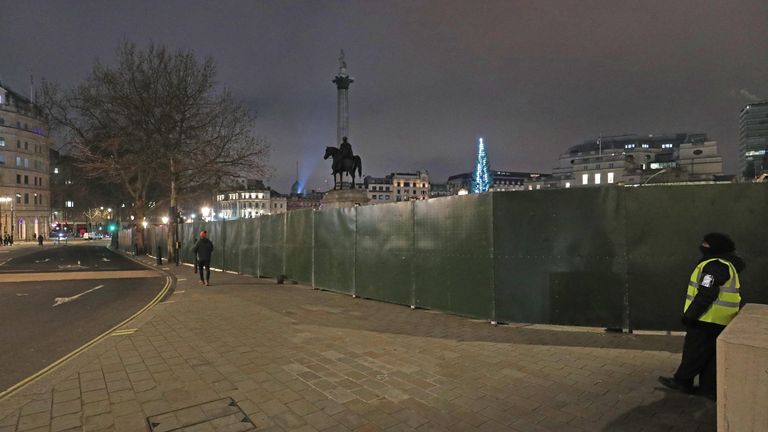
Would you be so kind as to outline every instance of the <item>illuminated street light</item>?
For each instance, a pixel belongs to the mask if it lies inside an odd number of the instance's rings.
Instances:
[[[169,220],[170,219],[166,216],[163,216],[161,219],[163,224],[167,224]]]
[[[148,223],[145,219],[142,223],[142,225],[145,229],[147,227]]]

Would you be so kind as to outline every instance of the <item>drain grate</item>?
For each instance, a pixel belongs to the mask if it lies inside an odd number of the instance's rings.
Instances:
[[[256,427],[232,398],[224,398],[189,406],[184,408],[148,417],[147,421],[152,432],[212,432],[219,431],[238,432],[255,431]]]

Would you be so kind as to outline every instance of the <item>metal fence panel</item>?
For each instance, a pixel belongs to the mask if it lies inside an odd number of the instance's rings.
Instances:
[[[287,215],[287,220],[285,244],[285,257],[286,277],[307,284],[312,284],[313,234],[313,209],[291,211]]]
[[[493,288],[492,275],[492,194],[478,194],[465,196],[449,197],[417,202],[415,206],[415,252],[413,273],[415,284],[415,305],[482,318],[490,318],[492,313]]]
[[[133,253],[134,251],[133,235],[134,231],[133,229],[123,229],[118,232],[118,246],[119,250],[130,253]]]
[[[494,269],[496,318],[501,321],[598,326],[622,328],[625,315],[626,269],[622,188],[607,187],[563,190],[494,193]]]
[[[261,223],[260,239],[261,243],[259,254],[260,256],[261,274],[270,277],[276,277],[284,273],[283,259],[284,257],[285,213],[260,217]]]
[[[212,252],[210,267],[218,269],[223,269],[225,264],[225,259],[224,252],[226,249],[226,244],[224,236],[226,228],[223,223],[225,222],[218,221],[214,222],[210,222],[206,224],[207,237],[214,245],[213,254]]]
[[[259,229],[262,218],[248,219],[243,221],[241,238],[237,242],[237,249],[240,256],[240,272],[244,274],[255,276],[259,275],[258,267],[259,263],[259,259],[258,255],[259,249]]]
[[[412,274],[411,270],[413,255],[413,204],[407,202],[357,207],[357,241],[355,275],[355,291],[358,296],[402,304],[412,304]]]
[[[768,186],[760,184],[708,185],[662,186],[627,189],[627,241],[630,246],[628,265],[630,315],[633,328],[650,329],[675,329],[681,327],[680,320],[690,273],[700,258],[699,245],[707,232],[722,232],[732,236],[737,246],[737,251],[747,263],[747,267],[740,275],[743,299],[748,302],[768,303],[768,279],[764,278],[762,270],[768,266],[768,257],[765,246],[768,242],[768,230],[763,226],[768,218]]]
[[[238,219],[240,220],[226,221],[221,223],[224,225],[223,235],[224,243],[222,252],[224,261],[223,270],[240,273],[241,259],[239,243],[243,241],[243,225],[249,220],[245,219]]]
[[[344,208],[342,209],[324,209],[315,213],[315,286],[327,290],[353,294],[353,284],[355,240],[355,208]]]

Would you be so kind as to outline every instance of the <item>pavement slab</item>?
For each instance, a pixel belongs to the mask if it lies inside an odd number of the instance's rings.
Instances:
[[[175,413],[164,418],[185,424],[204,422],[188,430],[366,431],[715,431],[716,404],[702,398],[667,391],[656,384],[656,376],[672,374],[679,362],[682,339],[679,335],[619,334],[572,327],[515,324],[495,327],[484,321],[362,299],[299,285],[277,285],[275,281],[214,271],[211,287],[198,284],[190,266],[168,267],[178,278],[176,293],[126,326],[136,330],[109,337],[0,403],[0,430],[104,430],[149,431],[147,417]],[[231,397],[255,429],[233,417],[213,402]]]

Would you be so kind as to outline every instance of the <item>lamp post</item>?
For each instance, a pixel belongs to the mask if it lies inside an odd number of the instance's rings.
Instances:
[[[16,227],[17,226],[15,218],[14,205],[14,201],[12,198],[11,203],[11,220],[12,228],[11,232],[10,243],[13,244],[15,235]],[[15,192],[16,198],[20,200],[21,196],[21,194],[17,192],[16,194]]]

